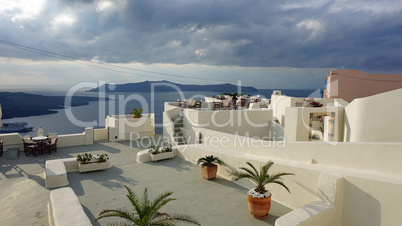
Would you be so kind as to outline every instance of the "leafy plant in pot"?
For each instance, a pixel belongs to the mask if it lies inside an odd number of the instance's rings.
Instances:
[[[136,109],[138,108],[133,108],[133,111],[132,109],[131,114],[135,115],[132,117],[137,118],[141,118],[142,116],[143,109],[142,108]]]
[[[281,172],[273,174],[269,174],[269,170],[275,162],[269,161],[264,165],[260,168],[260,172],[249,162],[245,163],[251,168],[242,167],[238,167],[243,171],[239,172],[237,171],[232,173],[236,181],[245,178],[250,180],[256,184],[256,188],[249,190],[247,194],[248,200],[248,204],[250,212],[254,218],[263,219],[267,217],[271,206],[271,192],[265,189],[265,185],[272,183],[278,184],[282,186],[290,193],[289,189],[283,182],[281,177],[288,175],[295,175],[292,173],[287,173]]]
[[[92,154],[88,153],[83,153],[85,154],[80,155],[82,154],[77,155],[76,160],[81,164],[86,164],[90,163],[90,162],[93,158]]]
[[[159,147],[161,146],[151,146],[149,152],[151,155],[151,160],[157,162],[158,160],[169,159],[173,158],[174,156],[174,154],[173,149],[171,145],[161,148]]]
[[[78,168],[80,172],[94,171],[97,170],[103,170],[111,167],[111,163],[110,163],[108,155],[106,153],[102,154],[93,155],[89,153],[83,153],[85,154],[81,154],[77,155],[76,159],[78,162]]]
[[[217,170],[218,166],[216,164],[222,165],[225,163],[217,157],[210,155],[211,156],[206,156],[199,159],[198,158],[197,165],[201,164],[201,171],[204,178],[208,180],[211,180],[216,178]]]

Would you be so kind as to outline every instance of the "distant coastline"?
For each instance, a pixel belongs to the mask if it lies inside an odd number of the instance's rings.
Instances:
[[[2,119],[6,119],[44,115],[57,113],[57,109],[64,109],[65,96],[52,96],[22,92],[0,92],[0,102],[3,114]],[[188,92],[216,92],[215,96],[223,92],[237,92],[237,86],[224,84],[218,85],[187,85],[173,84],[185,89],[181,91]],[[141,83],[133,83],[117,85],[115,90],[106,92],[146,93],[150,92],[151,82],[147,82]],[[282,89],[282,94],[290,96],[301,97],[310,96],[314,92],[313,97],[321,97],[322,95],[321,91],[310,89]],[[253,87],[242,87],[240,92],[253,95],[261,94],[269,99],[273,89],[256,89]],[[90,101],[99,101],[99,97],[73,96],[71,106],[81,106],[88,105]],[[165,84],[165,86],[159,86],[154,92],[178,92]],[[100,88],[96,88],[85,92],[98,92]],[[146,83],[145,87],[140,85]],[[159,83],[168,81],[160,81]],[[128,89],[130,91],[122,91]],[[164,89],[166,86],[169,89]],[[175,99],[170,100],[174,101]]]
[[[119,84],[106,84],[96,88],[86,91],[89,92],[97,92],[100,90],[107,92],[149,92],[153,91],[158,92],[168,92],[177,91],[178,88],[181,91],[197,91],[214,92],[218,92],[217,94],[224,92],[237,92],[239,88],[238,86],[229,83],[212,85],[190,85],[180,84],[162,80],[163,81],[147,81],[135,83]],[[250,86],[241,86],[240,89],[242,93],[249,92],[258,92],[258,89]]]
[[[21,92],[0,92],[0,102],[2,109],[2,119],[10,119],[16,117],[25,117],[43,115],[57,113],[56,109],[64,109],[65,96],[47,96],[27,93]],[[88,105],[90,101],[98,101],[100,98],[94,97],[72,96],[71,106],[77,106]]]

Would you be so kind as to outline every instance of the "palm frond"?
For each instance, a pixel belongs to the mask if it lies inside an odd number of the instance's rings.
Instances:
[[[137,195],[129,188],[125,185],[124,186],[128,192],[127,197],[130,201],[135,210],[138,215],[142,215],[142,207],[141,202]]]
[[[94,220],[94,222],[100,219],[110,217],[117,217],[125,219],[132,222],[134,221],[135,216],[131,213],[121,209],[116,210],[108,209],[107,209],[100,212],[100,216]]]
[[[110,209],[103,210],[100,214],[99,217],[94,220],[94,222],[100,219],[110,217],[118,217],[126,220],[132,224],[125,223],[128,225],[137,225],[141,226],[156,225],[170,226],[175,224],[176,221],[183,221],[189,223],[200,225],[198,221],[187,215],[178,214],[174,214],[170,215],[166,213],[160,213],[159,210],[165,205],[169,202],[177,199],[173,198],[167,198],[174,192],[166,192],[156,197],[153,201],[149,200],[147,187],[144,189],[143,196],[141,199],[129,188],[125,186],[128,192],[127,196],[131,203],[134,208],[134,212],[129,212],[125,210],[121,209],[114,210]]]
[[[150,202],[150,212],[151,217],[150,218],[151,220],[158,216],[158,214],[156,214],[161,208],[169,202],[173,200],[177,200],[174,198],[169,198],[168,200],[168,196],[169,196],[174,192],[166,192],[160,195],[156,198],[154,200],[151,204]]]
[[[235,176],[235,180],[243,179],[244,178],[249,179],[255,183],[256,185],[256,191],[262,193],[266,191],[265,186],[266,185],[270,183],[276,183],[283,186],[284,188],[290,192],[288,187],[281,181],[283,176],[291,175],[295,175],[292,173],[285,173],[281,172],[273,174],[269,174],[270,169],[274,163],[275,162],[269,161],[267,163],[262,166],[260,166],[260,171],[258,171],[252,163],[248,162],[245,163],[249,166],[249,168],[243,167],[239,167],[239,169],[243,170],[240,172],[236,171],[230,174],[234,176]]]
[[[290,193],[290,191],[288,187],[281,181],[276,180],[276,181],[271,182],[274,183],[278,184],[282,186]]]
[[[211,155],[210,156],[206,156],[198,159],[197,164],[198,165],[200,164],[204,166],[213,166],[214,164],[215,163],[221,165],[225,164],[224,163],[222,160],[215,156]]]
[[[163,214],[153,222],[152,221],[152,225],[175,225],[174,222],[180,221],[194,224],[199,225],[201,225],[197,220],[188,215],[184,214]],[[174,223],[172,224],[167,224],[169,223]]]

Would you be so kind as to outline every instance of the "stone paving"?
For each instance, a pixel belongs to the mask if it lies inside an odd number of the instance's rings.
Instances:
[[[178,199],[167,204],[161,211],[169,213],[182,213],[190,215],[200,221],[202,225],[274,225],[277,218],[291,211],[291,209],[273,201],[269,217],[263,220],[253,219],[249,213],[247,205],[246,189],[232,182],[218,177],[211,181],[203,180],[199,167],[177,156],[173,159],[156,162],[136,163],[136,153],[146,147],[130,147],[130,142],[113,142],[103,141],[87,146],[82,146],[59,148],[57,153],[35,157],[31,156],[26,157],[22,152],[16,160],[0,158],[1,167],[0,182],[0,201],[2,208],[0,215],[3,225],[48,225],[48,215],[47,204],[49,200],[49,189],[45,188],[44,171],[45,161],[51,159],[74,157],[79,154],[87,152],[94,154],[107,153],[113,166],[109,170],[84,173],[74,172],[68,174],[69,186],[73,188],[90,220],[94,220],[102,209],[131,208],[126,195],[125,185],[134,190],[140,196],[146,186],[152,199],[163,192],[173,191],[172,197]],[[119,218],[101,219],[92,225],[104,225],[112,221],[122,222]]]

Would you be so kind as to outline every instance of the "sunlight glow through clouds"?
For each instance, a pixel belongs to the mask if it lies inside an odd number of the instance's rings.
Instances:
[[[31,19],[35,19],[36,16],[42,11],[45,1],[46,0],[23,0],[19,1],[11,0],[0,0],[0,13],[8,14],[12,14],[12,21],[15,22],[19,20]]]
[[[96,11],[98,12],[102,12],[108,9],[109,8],[113,7],[114,3],[113,5],[113,2],[109,1],[100,1],[97,6]]]
[[[76,22],[76,18],[75,16],[71,14],[64,13],[54,17],[54,18],[51,23],[54,30],[58,30],[60,27],[67,26],[71,26]]]
[[[306,41],[312,39],[316,38],[318,34],[318,33],[323,27],[322,23],[320,21],[316,20],[306,20],[297,24],[296,26],[300,28],[304,28],[312,31],[308,38],[307,37]]]

